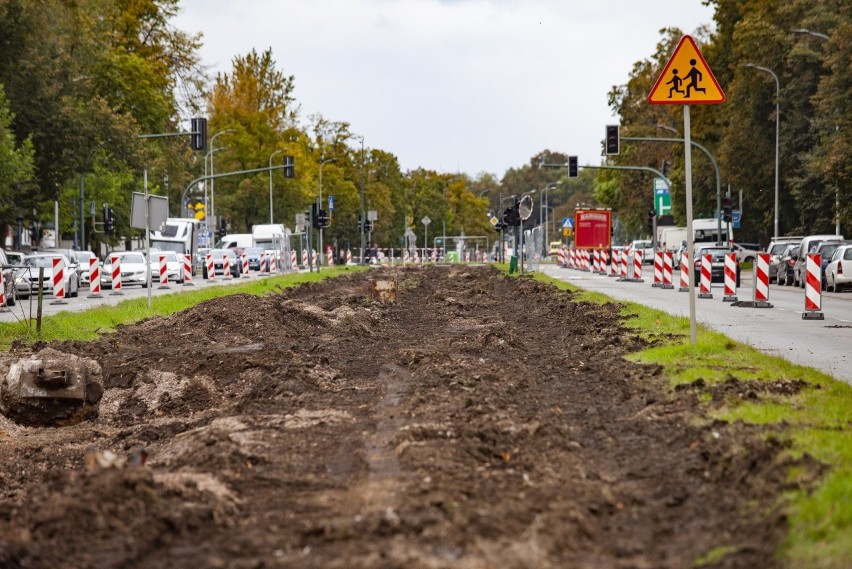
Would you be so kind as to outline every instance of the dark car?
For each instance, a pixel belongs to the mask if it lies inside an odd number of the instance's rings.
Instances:
[[[776,277],[778,285],[785,286],[792,286],[794,283],[794,270],[798,256],[799,246],[798,242],[787,245],[783,252],[780,253]]]
[[[711,255],[711,283],[724,283],[725,277],[725,255],[729,253],[736,253],[725,247],[701,247],[695,257],[694,266],[694,276],[696,285],[700,284],[700,272],[701,260],[704,255]],[[736,271],[736,286],[740,287],[740,264],[735,255]]]
[[[239,277],[241,273],[241,265],[234,251],[230,249],[212,249],[207,253],[212,255],[213,259],[215,276],[224,276],[224,257],[227,256],[228,258],[230,272],[233,277]],[[203,279],[208,279],[207,263],[206,259],[202,266],[202,275]]]
[[[259,271],[261,263],[261,257],[263,253],[264,249],[257,247],[247,247],[243,249],[243,253],[247,255],[248,259],[248,265],[250,270],[255,270]]]

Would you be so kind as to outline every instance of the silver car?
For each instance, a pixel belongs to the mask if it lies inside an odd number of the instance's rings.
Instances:
[[[65,297],[78,297],[80,285],[80,279],[76,263],[71,263],[68,258],[63,255],[55,253],[40,253],[24,256],[23,263],[25,268],[16,270],[15,277],[16,295],[20,298],[26,298],[39,292],[39,277],[40,269],[43,269],[43,277],[41,283],[42,294],[53,294],[53,260],[57,257],[62,257],[64,261],[66,278],[65,287]]]

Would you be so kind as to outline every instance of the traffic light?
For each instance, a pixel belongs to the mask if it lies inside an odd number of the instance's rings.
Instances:
[[[649,231],[653,233],[653,230],[654,220],[656,216],[656,212],[653,208],[648,211],[648,223]]]
[[[662,164],[662,166],[661,171],[664,177],[668,177],[668,174],[671,166],[671,162],[668,160],[664,160]]]
[[[317,229],[321,227],[319,224],[319,208],[316,203],[312,203],[310,211],[310,220],[312,228]]]
[[[113,213],[112,209],[107,205],[109,204],[104,204],[103,208],[104,222],[104,232],[107,234],[112,234],[114,227],[114,222]]]
[[[295,168],[294,157],[288,155],[283,157],[283,163],[284,167],[283,172],[284,178],[295,178]]]
[[[502,223],[504,227],[511,226],[512,214],[512,207],[507,207],[504,211],[502,215]]]
[[[218,231],[218,235],[219,239],[224,239],[225,235],[227,235],[228,232],[227,227],[227,222],[225,218],[220,218],[220,222]]]
[[[330,221],[329,216],[327,211],[323,209],[318,209],[318,227],[322,228],[326,228],[330,226]]]
[[[521,224],[521,218],[519,210],[520,203],[517,199],[512,207],[508,208],[509,214],[509,220],[508,225],[512,227],[519,227]]]
[[[574,178],[578,177],[578,160],[576,156],[568,156],[568,174],[569,178]]]
[[[191,149],[203,151],[206,149],[207,135],[207,118],[191,118]]]
[[[373,221],[371,220],[366,220],[364,228],[364,231],[368,233],[372,232],[373,228]]]
[[[620,144],[619,125],[606,125],[606,130],[605,151],[606,155],[618,155],[620,152]]]
[[[724,222],[728,223],[732,222],[732,207],[731,198],[726,196],[722,201],[722,210],[723,208],[722,217]]]

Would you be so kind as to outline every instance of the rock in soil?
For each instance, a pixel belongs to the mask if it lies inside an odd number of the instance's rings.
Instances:
[[[24,426],[0,419],[0,567],[213,567],[684,568],[723,546],[728,553],[712,567],[772,567],[786,527],[775,500],[787,487],[784,445],[739,426],[707,421],[695,393],[670,391],[656,368],[626,361],[625,354],[643,345],[624,328],[617,306],[577,302],[571,294],[526,278],[506,278],[494,269],[457,266],[397,270],[377,269],[261,297],[239,294],[206,302],[167,318],[155,317],[90,342],[57,343],[50,348],[99,362],[105,389],[97,418],[64,428]],[[396,281],[396,303],[371,299],[369,281]]]

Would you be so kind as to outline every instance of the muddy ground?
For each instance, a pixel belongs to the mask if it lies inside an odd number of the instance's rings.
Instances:
[[[96,419],[61,428],[24,427],[0,416],[0,567],[123,567],[677,568],[692,567],[697,560],[710,560],[706,567],[771,567],[786,525],[778,503],[790,462],[781,443],[745,427],[710,422],[698,402],[703,387],[670,390],[657,368],[630,363],[623,357],[644,344],[625,330],[616,306],[574,302],[571,294],[525,278],[511,280],[488,268],[430,268],[391,271],[379,269],[259,298],[242,294],[210,301],[171,317],[151,319],[88,343],[54,343],[53,348],[98,360],[106,389]],[[399,300],[383,304],[370,299],[368,279],[398,278]],[[16,348],[15,357],[45,346]],[[721,546],[728,555],[706,557]]]

